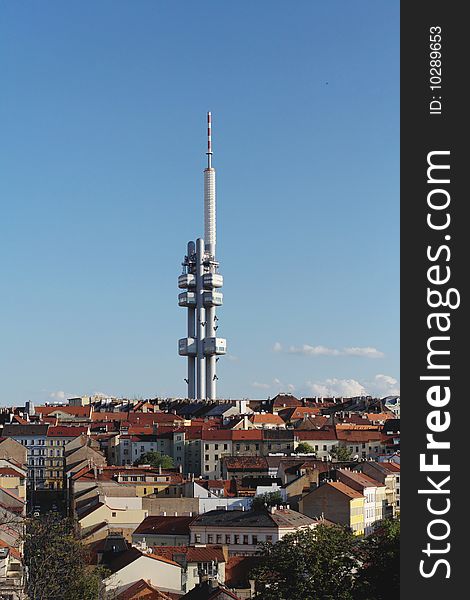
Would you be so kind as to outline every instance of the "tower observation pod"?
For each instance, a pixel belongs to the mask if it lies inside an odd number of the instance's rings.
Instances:
[[[217,356],[226,354],[226,340],[217,336],[219,319],[216,315],[216,307],[223,305],[223,295],[220,289],[223,285],[223,276],[218,272],[219,265],[216,259],[216,203],[215,170],[212,166],[212,157],[211,112],[207,116],[207,166],[204,172],[204,237],[188,243],[187,252],[182,263],[183,271],[178,280],[178,287],[184,291],[178,295],[178,304],[187,310],[187,337],[179,340],[179,355],[187,357],[187,375],[188,399],[216,399],[216,384],[217,380],[216,369]]]

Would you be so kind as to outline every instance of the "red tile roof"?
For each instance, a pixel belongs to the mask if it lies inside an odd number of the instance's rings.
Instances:
[[[122,592],[117,595],[117,600],[172,600],[175,596],[172,594],[165,593],[159,590],[143,579],[140,579],[127,588]]]
[[[373,442],[379,442],[382,440],[382,436],[379,431],[361,430],[356,429],[352,430],[338,429],[338,427],[336,431],[338,440],[351,443],[365,443],[370,441]]]
[[[267,413],[263,414],[256,413],[252,415],[249,419],[253,424],[263,424],[280,425],[284,426],[285,424],[284,420],[280,416],[276,414]]]
[[[384,461],[384,462],[379,463],[390,471],[395,472],[400,472],[400,464],[393,462],[388,462]]]
[[[16,477],[25,478],[26,476],[22,473],[13,468],[7,467],[0,467],[0,476],[12,476]]]
[[[92,412],[92,406],[52,406],[35,406],[36,413],[38,413],[45,416],[58,411],[64,413],[77,417],[82,417],[89,418]]]
[[[345,484],[341,482],[328,482],[323,485],[331,487],[349,497],[353,499],[356,498],[361,498],[364,496],[359,492]],[[320,489],[324,486],[320,486],[320,487],[315,489]],[[313,494],[314,492],[317,490],[313,490]]]
[[[174,516],[150,516],[145,518],[135,530],[133,534],[144,534],[148,535],[152,534],[173,535],[180,535],[189,536],[190,531],[189,526],[196,517]]]
[[[344,483],[357,490],[358,488],[362,490],[367,487],[383,487],[384,485],[376,480],[360,472],[347,470],[343,469],[339,469],[338,472],[340,480]]]
[[[54,426],[50,425],[47,432],[47,437],[65,437],[74,438],[84,434],[88,433],[88,426],[68,426],[62,425],[58,426]]]
[[[232,430],[232,437],[233,441],[254,440],[263,440],[263,431],[256,429],[251,430]]]

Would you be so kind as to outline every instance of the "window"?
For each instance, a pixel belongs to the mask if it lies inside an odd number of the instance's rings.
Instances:
[[[240,444],[236,444],[236,451],[239,451],[240,449]]]
[[[209,471],[209,465],[206,464],[205,467],[205,471]]]
[[[195,534],[195,541],[196,545],[197,543],[201,543],[201,535],[199,534]]]
[[[212,544],[213,542],[213,534],[208,534],[207,537],[207,542],[208,544]]]
[[[214,458],[215,458],[216,461],[219,460],[219,456],[217,453]]]
[[[116,516],[116,512],[112,512],[112,517],[115,518]]]
[[[205,450],[209,450],[209,444],[205,444]]]
[[[226,444],[223,445],[224,450],[227,450],[228,449],[228,445]]]
[[[226,534],[225,537],[225,544],[231,544],[231,536],[230,534]]]
[[[266,542],[271,542],[271,544],[273,540],[273,536],[271,535],[266,535]]]
[[[217,534],[216,537],[216,542],[217,544],[221,544],[222,542],[222,536],[221,534]]]
[[[244,545],[248,545],[249,543],[249,536],[247,535],[243,535],[243,543]]]
[[[256,443],[255,445],[255,449],[258,450],[259,450],[259,443]]]
[[[209,461],[209,456],[207,453],[205,456],[205,460],[208,461]]]
[[[258,540],[257,535],[252,535],[252,543],[253,545],[257,545],[258,544]]]
[[[165,494],[168,495],[169,495],[170,489],[167,487],[165,490]]]
[[[234,544],[239,544],[239,540],[240,536],[236,534],[234,536]]]
[[[144,495],[148,494],[147,493],[147,488],[144,487],[143,490]]]
[[[154,488],[153,492],[154,494],[158,494],[158,488]]]
[[[218,444],[215,444],[214,446],[215,450],[218,450]]]

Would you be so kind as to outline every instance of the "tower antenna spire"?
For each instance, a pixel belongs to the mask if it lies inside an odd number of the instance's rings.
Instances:
[[[208,168],[211,168],[212,158],[212,150],[211,129],[211,113],[210,110],[207,114],[207,129],[208,127],[207,136],[207,141],[208,143],[207,148],[208,164]]]
[[[186,291],[179,294],[178,301],[180,306],[187,308],[187,337],[179,339],[179,354],[188,358],[188,375],[186,379],[188,386],[188,399],[208,399],[213,400],[217,398],[216,381],[216,363],[220,355],[226,354],[226,339],[216,336],[219,328],[216,307],[223,305],[223,293],[219,290],[223,285],[223,278],[218,269],[219,265],[216,259],[216,191],[215,170],[212,166],[212,138],[211,133],[212,117],[211,112],[207,112],[207,166],[204,170],[204,237],[188,243],[187,252],[183,264],[183,274],[178,277],[178,286]]]

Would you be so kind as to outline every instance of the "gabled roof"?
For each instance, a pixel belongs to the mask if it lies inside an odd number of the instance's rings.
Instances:
[[[358,491],[363,490],[368,487],[384,487],[384,484],[383,484],[361,472],[342,469],[338,469],[338,475],[341,481],[351,487],[352,487]]]
[[[179,599],[181,600],[240,600],[240,598],[224,586],[216,582],[205,582],[201,584],[198,584],[186,594]]]
[[[174,535],[189,536],[190,531],[189,527],[196,517],[176,516],[147,516],[135,530],[133,534],[144,535]]]
[[[399,473],[400,471],[400,464],[398,463],[393,462],[389,462],[383,461],[385,462],[377,463],[379,464],[389,471],[393,472],[394,473]]]
[[[279,415],[270,413],[266,413],[262,414],[256,413],[250,416],[249,420],[255,425],[259,424],[260,425],[267,424],[285,426],[285,422]]]
[[[172,600],[176,596],[173,594],[165,593],[159,590],[148,582],[143,579],[140,579],[127,588],[122,592],[117,595],[117,600]]]
[[[273,407],[278,408],[294,407],[301,406],[302,402],[294,396],[290,394],[278,394],[273,398],[272,403]]]
[[[341,482],[328,482],[317,488],[310,493],[314,493],[318,490],[325,486],[332,488],[337,491],[340,492],[351,499],[363,498],[363,495],[359,492],[355,490],[347,485]]]
[[[111,552],[103,553],[103,559],[112,573],[114,573],[122,569],[142,557],[143,557],[155,560],[175,566],[180,567],[178,563],[160,556],[153,554],[144,553],[133,546],[124,552],[118,553],[114,558]]]
[[[35,409],[36,413],[46,416],[51,415],[51,413],[60,412],[76,417],[90,418],[93,408],[91,405],[85,406],[72,406],[67,405],[63,406],[36,406]]]

